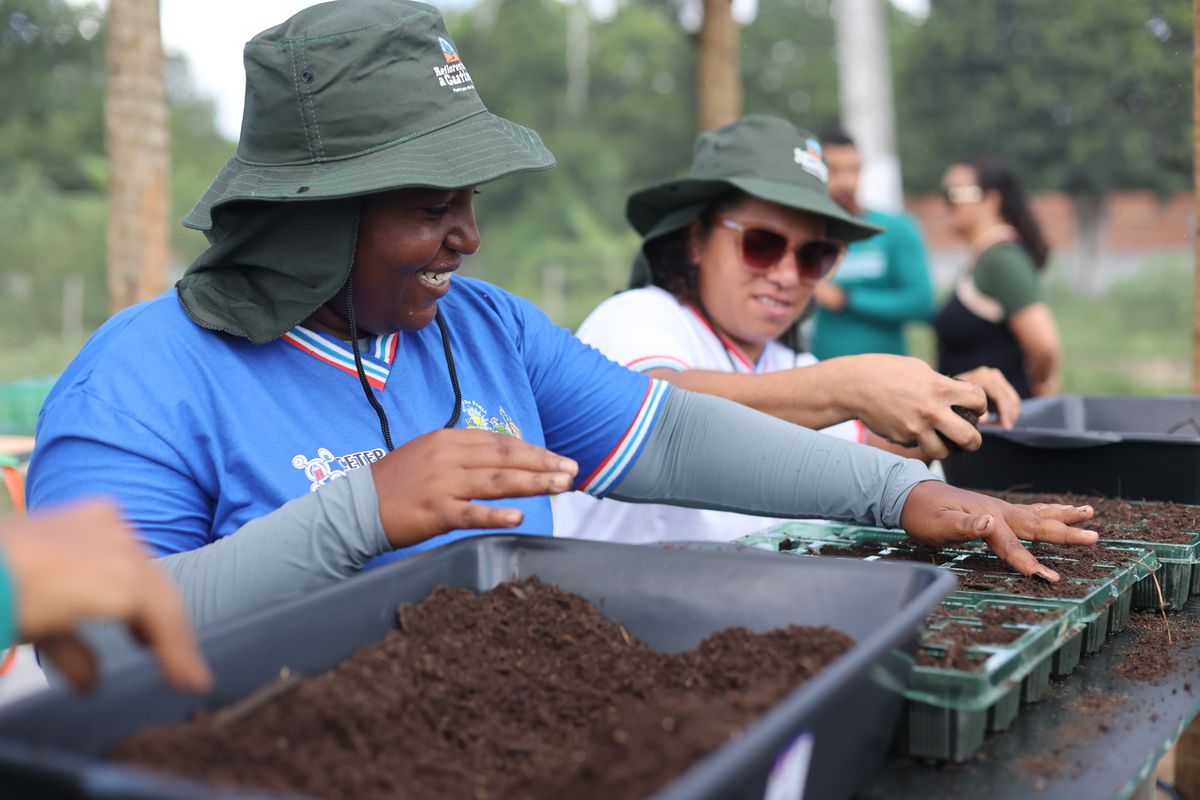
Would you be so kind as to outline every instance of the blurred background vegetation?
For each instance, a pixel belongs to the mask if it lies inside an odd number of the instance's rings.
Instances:
[[[889,8],[898,141],[906,192],[935,191],[941,171],[954,159],[987,150],[1008,157],[1031,189],[1058,189],[1085,200],[1112,189],[1146,188],[1164,195],[1191,187],[1191,5],[1185,0],[1089,0],[1085,3],[1050,3],[1040,0],[931,0],[927,17]],[[486,185],[477,207],[485,244],[468,271],[539,302],[559,322],[572,327],[601,299],[623,287],[636,240],[622,218],[628,192],[685,171],[695,130],[695,45],[683,0],[625,0],[600,19],[558,0],[485,0],[447,13],[452,31],[485,101],[493,111],[538,130],[559,159],[556,170]],[[98,8],[48,0],[0,0],[0,262],[0,380],[59,371],[108,312],[105,285],[104,15]],[[1065,392],[1186,392],[1191,341],[1192,262],[1184,252],[1154,259],[1098,295],[1086,294],[1050,269],[1046,285],[1066,343]],[[817,131],[838,121],[837,65],[830,0],[759,0],[754,18],[741,29],[745,112],[774,113]],[[233,150],[214,125],[214,104],[193,85],[187,63],[173,55],[167,68],[171,112],[173,217],[181,218]],[[174,273],[180,273],[205,245],[200,235],[177,226],[172,241]],[[919,354],[933,349],[927,329],[916,327],[912,339]]]

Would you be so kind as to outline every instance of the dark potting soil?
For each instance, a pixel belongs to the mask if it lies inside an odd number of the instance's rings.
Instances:
[[[1020,576],[1014,572],[1010,574],[997,573],[994,569],[987,572],[970,570],[964,575],[959,575],[961,588],[974,591],[996,592],[1035,598],[1076,598],[1086,596],[1096,589],[1094,584],[1076,582],[1065,576],[1058,583],[1052,583],[1036,578]]]
[[[1182,532],[1200,530],[1200,507],[1181,505],[1171,502],[1141,502],[1134,504],[1121,498],[1107,498],[1067,493],[1033,493],[1011,492],[999,493],[984,491],[1014,503],[1058,503],[1072,505],[1091,505],[1095,512],[1092,519],[1077,526],[1097,531],[1101,538],[1166,543],[1190,543],[1196,535]]]
[[[1023,635],[1027,629],[1008,626],[1015,624],[1029,624],[1042,621],[1048,612],[1042,610],[1009,606],[986,608],[980,611],[962,610],[959,614],[968,614],[978,620],[978,624],[955,619],[955,610],[944,607],[934,610],[928,621],[935,623],[945,618],[946,623],[938,628],[928,628],[921,641],[922,645],[941,645],[944,649],[938,650],[919,648],[916,659],[917,665],[968,671],[982,669],[986,660],[986,654],[970,652],[970,648],[981,645],[1002,645],[1011,643]]]
[[[726,741],[852,646],[852,640],[835,629],[790,627],[758,635],[737,627],[718,632],[688,652],[668,656],[650,649],[583,599],[532,578],[477,596],[467,590],[439,587],[422,603],[399,608],[400,627],[324,674],[271,687],[229,709],[203,715],[191,722],[144,731],[125,741],[111,754],[116,760],[221,784],[332,798],[637,798],[649,795]]]
[[[980,417],[979,413],[971,409],[956,405],[952,405],[951,410],[975,427],[978,428]],[[946,447],[951,455],[957,454],[963,452],[961,447],[939,431],[936,432],[938,436]]]
[[[949,558],[938,550],[910,540],[898,545],[887,544],[872,540],[866,540],[857,544],[845,547],[822,547],[817,554],[824,556],[851,557],[861,558],[876,556],[883,560],[912,561],[937,565],[945,562]],[[885,554],[880,553],[885,549],[889,551]]]

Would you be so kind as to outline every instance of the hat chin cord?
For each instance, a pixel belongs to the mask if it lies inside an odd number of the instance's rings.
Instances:
[[[347,321],[349,325],[351,342],[357,373],[365,395],[378,416],[382,435],[388,452],[395,450],[391,435],[389,422],[386,413],[369,383],[362,363],[353,297],[352,278],[347,278]],[[442,427],[446,429],[453,428],[461,416],[462,397],[448,332],[440,308],[436,312],[435,318],[440,333],[448,372],[454,395],[454,405],[449,419]]]

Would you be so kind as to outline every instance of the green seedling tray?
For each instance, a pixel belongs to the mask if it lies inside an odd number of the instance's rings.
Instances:
[[[1088,618],[1091,624],[1088,652],[1094,652],[1102,643],[1107,632],[1117,633],[1124,628],[1133,604],[1133,588],[1139,581],[1148,580],[1154,586],[1149,574],[1158,570],[1158,558],[1154,549],[1130,542],[1105,546],[1128,552],[1136,559],[1119,568],[1115,563],[1112,577],[1104,579],[1075,579],[1097,584],[1097,589],[1082,598],[1069,598],[1080,605],[1079,616]],[[741,543],[773,550],[815,555],[829,555],[840,547],[856,547],[868,542],[877,542],[885,548],[876,556],[855,555],[866,560],[889,555],[888,546],[905,547],[913,543],[903,531],[832,523],[821,526],[817,536],[810,529],[811,523],[784,523],[740,539]],[[1000,563],[983,545],[967,545],[942,549],[938,566],[954,570],[954,560],[976,555],[995,560],[998,574],[1008,582],[1015,582],[1016,576],[1001,568]],[[988,595],[1010,595],[1004,591],[982,591]],[[1098,616],[1101,611],[1107,612],[1103,621]],[[1049,556],[1051,562],[1059,557]],[[1011,594],[1017,598],[1025,595]]]
[[[1083,623],[1070,621],[1076,614],[1075,604],[1059,600],[1001,599],[965,592],[955,592],[944,600],[939,612],[930,618],[919,644],[925,651],[938,651],[939,631],[952,622],[978,621],[981,611],[1011,607],[1045,612],[1045,619],[1004,625],[1024,631],[1020,637],[1007,644],[969,645],[966,652],[980,655],[980,667],[974,670],[919,665],[913,668],[905,694],[908,701],[900,747],[909,756],[942,760],[968,759],[981,744],[986,733],[1008,730],[1023,704],[1041,700],[1057,664],[1078,664]]]
[[[1127,618],[1134,581],[1125,568],[1116,578],[1096,582],[1095,590],[1083,598],[1035,598],[991,592],[959,591],[950,595],[940,607],[950,615],[931,617],[920,643],[925,650],[937,650],[937,632],[950,620],[969,621],[985,608],[1012,606],[1047,611],[1047,621],[1012,625],[1025,631],[1019,638],[1008,644],[969,646],[967,652],[981,655],[981,668],[971,671],[930,666],[914,666],[905,694],[907,700],[899,746],[901,752],[914,757],[954,761],[967,759],[977,750],[988,733],[1008,730],[1023,704],[1041,700],[1052,676],[1065,677],[1078,665],[1085,646],[1091,653],[1104,642],[1111,620],[1122,626]],[[868,541],[879,543],[878,555],[856,554],[850,557],[869,560],[887,557],[895,549],[912,543],[903,532],[849,525],[825,525],[815,528],[809,523],[784,523],[738,540],[739,544],[802,556],[832,555],[851,547],[859,548]],[[988,554],[984,549],[965,548],[943,551],[938,558],[948,570],[955,559]],[[1144,549],[1139,554],[1154,558]]]
[[[1184,529],[1180,533],[1193,534],[1189,543],[1160,543],[1131,538],[1123,538],[1118,534],[1109,534],[1100,540],[1100,544],[1127,547],[1131,546],[1152,550],[1160,562],[1168,562],[1159,575],[1163,596],[1171,610],[1180,610],[1189,596],[1200,594],[1200,531]],[[1157,592],[1152,579],[1147,578],[1144,586],[1137,588],[1133,602],[1133,609],[1158,609],[1159,604]],[[1129,501],[1136,507],[1150,504],[1141,501]],[[1145,519],[1129,527],[1135,528],[1145,525]],[[1180,587],[1181,581],[1188,589]]]

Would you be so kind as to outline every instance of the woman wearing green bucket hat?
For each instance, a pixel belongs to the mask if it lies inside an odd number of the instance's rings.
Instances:
[[[1065,507],[1047,512],[1053,519],[940,484],[919,462],[842,443],[720,399],[689,393],[616,365],[556,326],[530,304],[484,282],[450,276],[480,244],[471,205],[476,186],[506,175],[553,165],[536,134],[488,113],[436,9],[408,0],[343,0],[314,6],[248,42],[246,109],[238,151],[185,222],[204,231],[212,243],[172,292],[118,314],[96,333],[56,385],[44,407],[29,476],[31,507],[98,492],[113,496],[182,590],[194,618],[210,621],[313,590],[378,562],[487,529],[551,534],[549,496],[572,488],[631,501],[664,501],[787,516],[827,516],[904,527],[930,543],[982,536],[1023,571],[1056,577],[1017,544],[1018,536],[1091,543],[1094,534],[1067,527],[1079,516]]]
[[[698,137],[689,175],[632,193],[626,210],[630,222],[644,237],[630,289],[602,303],[584,322],[577,335],[619,363],[682,387],[725,397],[789,421],[912,456],[938,459],[954,445],[973,450],[980,444],[979,432],[953,410],[954,405],[984,413],[986,391],[1011,418],[1020,399],[995,371],[973,372],[956,381],[938,374],[920,360],[889,355],[867,355],[833,359],[819,364],[809,353],[795,351],[795,327],[819,283],[833,273],[847,244],[873,236],[879,229],[846,212],[828,193],[828,170],[817,138],[780,118],[754,114]],[[602,503],[574,494],[554,503],[557,534],[629,541],[655,541],[676,538],[724,540],[768,526],[770,519],[720,512]]]

